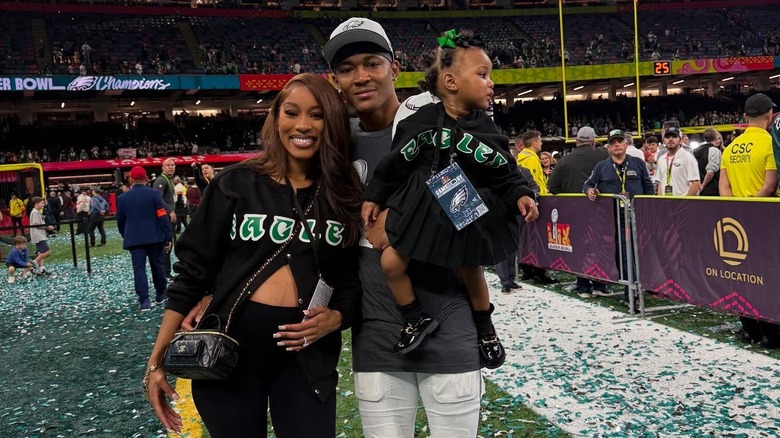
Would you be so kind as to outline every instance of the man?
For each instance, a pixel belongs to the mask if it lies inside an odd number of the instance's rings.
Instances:
[[[131,168],[130,177],[133,187],[117,199],[117,228],[124,239],[123,248],[130,252],[133,266],[135,289],[142,311],[151,309],[148,280],[146,273],[146,259],[148,258],[151,269],[153,282],[156,291],[155,302],[159,304],[164,301],[167,284],[163,261],[163,254],[170,251],[172,243],[172,226],[166,209],[159,192],[146,186],[148,179],[146,172],[141,166]]]
[[[529,171],[539,189],[538,194],[547,194],[547,180],[544,173],[541,161],[538,154],[541,152],[543,142],[540,132],[533,130],[529,130],[522,136],[522,142],[519,146],[516,161],[519,167],[526,169]],[[547,275],[545,269],[531,265],[521,263],[520,267],[523,273],[522,280],[527,281],[533,281],[543,284],[553,284],[558,282]]]
[[[538,155],[541,151],[543,142],[540,133],[534,130],[530,130],[523,134],[522,143],[522,147],[518,148],[517,165],[529,170],[534,180],[540,188],[540,194],[548,194],[547,184],[542,167],[541,161]]]
[[[388,245],[382,213],[367,238],[361,241],[360,277],[363,286],[362,323],[353,328],[353,364],[356,390],[365,437],[413,437],[418,397],[422,397],[432,437],[475,437],[478,431],[480,400],[482,392],[481,365],[476,345],[476,334],[469,304],[462,285],[455,279],[452,271],[411,261],[408,271],[415,289],[415,295],[425,311],[436,315],[441,324],[437,332],[411,354],[397,356],[391,347],[404,321],[389,290],[379,262],[380,253],[372,248],[383,249]],[[382,26],[370,19],[352,18],[336,27],[323,49],[323,55],[331,68],[335,84],[358,116],[352,122],[354,164],[364,182],[369,181],[379,161],[391,151],[393,121],[401,105],[395,93],[393,83],[399,72],[399,64],[394,59],[394,51]],[[440,396],[450,393],[450,388],[459,388],[456,397]],[[416,110],[414,103],[410,101],[408,110]]]
[[[646,138],[643,148],[645,155],[645,160],[647,164],[648,170],[651,178],[654,176],[657,165],[657,158],[659,143],[657,137],[651,135]]]
[[[721,152],[722,138],[714,128],[710,127],[705,130],[703,137],[705,142],[695,150],[694,155],[697,161],[701,180],[701,185],[699,192],[699,196],[719,196],[719,187],[720,167],[722,154]]]
[[[591,201],[596,201],[598,193],[604,193],[621,194],[630,198],[636,195],[653,195],[653,187],[645,163],[637,158],[626,155],[626,136],[621,130],[613,130],[609,132],[607,149],[610,157],[597,163],[591,175],[584,184],[582,190]],[[620,242],[622,266],[627,267],[627,247],[626,230],[617,230]],[[624,292],[624,301],[628,304],[628,286]],[[622,216],[624,210],[620,207],[615,213]],[[621,278],[626,278],[626,273],[621,271]],[[632,265],[631,269],[635,271],[635,267]]]
[[[773,145],[772,136],[767,130],[772,119],[773,110],[776,106],[769,97],[759,92],[745,100],[745,116],[748,122],[748,128],[730,144],[723,152],[719,185],[719,193],[721,197],[770,197],[775,195],[778,187],[778,179],[776,158],[773,153]],[[780,326],[742,316],[740,320],[743,326],[742,340],[746,342],[759,342],[765,348],[780,348]]]
[[[61,198],[57,195],[55,191],[50,191],[49,196],[47,200],[47,204],[51,218],[55,226],[56,231],[60,231],[60,224],[62,213],[62,202]]]
[[[780,163],[780,113],[775,115],[770,127],[769,131],[772,138],[773,153],[776,163]],[[778,181],[780,184],[780,165],[778,165]],[[780,196],[780,185],[779,187],[777,195]]]
[[[558,162],[548,180],[548,186],[549,192],[554,194],[565,193],[581,193],[584,182],[587,180],[596,164],[609,156],[606,150],[595,148],[595,130],[588,126],[584,126],[578,130],[575,142],[575,148],[568,154],[563,156]]]
[[[168,158],[163,161],[161,175],[155,179],[152,185],[160,194],[172,224],[177,224],[177,219],[175,209],[175,191],[174,184],[172,180],[174,176],[176,166],[173,158]],[[164,260],[166,277],[172,280],[171,269],[171,265],[170,252],[165,252],[163,256]]]
[[[666,147],[666,152],[661,155],[657,161],[657,170],[653,178],[657,188],[656,195],[661,196],[696,196],[701,186],[697,161],[692,154],[682,148],[682,135],[678,127],[672,126],[665,131],[664,140]]]
[[[42,213],[45,203],[45,199],[35,196],[32,200],[34,207],[31,212],[29,220],[30,226],[30,233],[31,241],[36,247],[37,255],[34,261],[38,268],[37,273],[40,276],[51,275],[45,270],[44,263],[45,259],[49,257],[51,253],[47,242],[48,238],[46,231],[53,230],[53,226],[42,227],[45,223]]]
[[[601,148],[595,148],[595,130],[588,126],[583,126],[578,130],[575,142],[575,147],[571,152],[560,159],[548,180],[548,186],[550,193],[556,194],[563,193],[581,193],[583,185],[590,175],[597,163],[607,158],[608,154],[606,150]],[[575,291],[581,298],[589,298],[593,295],[602,296],[610,296],[605,283],[577,276]]]
[[[634,146],[634,140],[632,136],[628,133],[626,138],[627,146],[626,151],[627,155],[635,157],[645,162],[645,156],[643,151],[638,148]]]
[[[106,234],[104,226],[105,217],[110,207],[108,202],[100,194],[101,191],[99,187],[95,187],[92,189],[93,195],[91,201],[89,216],[89,220],[88,235],[91,247],[95,247],[95,229],[97,228],[100,234],[101,238],[99,246],[104,246],[106,243]]]
[[[495,265],[495,271],[501,283],[501,292],[508,295],[513,290],[521,289],[521,286],[515,282],[517,274],[517,252],[514,252],[508,259]],[[534,180],[529,170],[518,165],[518,169],[528,183],[530,189],[538,195],[540,189]],[[518,150],[513,145],[510,149],[510,153],[516,161]],[[520,222],[518,218],[518,226],[520,226]]]
[[[22,218],[25,213],[26,209],[24,201],[17,197],[16,193],[12,192],[9,202],[9,213],[13,228],[13,237],[17,237],[17,227],[19,228],[21,235],[25,235],[24,230],[23,222]]]
[[[88,230],[89,218],[89,214],[91,206],[91,198],[88,194],[87,187],[82,187],[76,201],[76,213],[78,222],[76,234],[80,234],[85,232]]]

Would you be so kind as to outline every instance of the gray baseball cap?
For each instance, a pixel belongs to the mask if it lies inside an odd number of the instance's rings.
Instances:
[[[583,126],[577,131],[576,140],[583,142],[587,142],[594,143],[596,136],[594,129],[588,126]]]

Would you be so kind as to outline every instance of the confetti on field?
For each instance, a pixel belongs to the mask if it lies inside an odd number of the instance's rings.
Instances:
[[[506,392],[483,401],[479,437],[525,437],[532,428],[537,436],[632,437],[681,436],[780,437],[780,370],[775,359],[739,347],[634,317],[529,285],[510,295],[499,294],[495,276],[489,276],[497,309],[493,319],[509,353],[507,364],[484,375]],[[165,432],[141,393],[141,382],[147,358],[155,339],[162,311],[161,307],[141,313],[133,289],[131,262],[127,252],[93,259],[93,274],[86,275],[82,251],[78,269],[69,262],[51,263],[52,277],[0,285],[0,311],[3,316],[0,332],[0,437],[165,437]],[[362,437],[359,415],[355,404],[345,406],[339,419],[339,437]],[[355,400],[349,364],[350,344],[343,345],[339,388],[340,400]],[[517,418],[516,412],[529,407],[544,417]],[[427,437],[430,431],[422,426],[415,437]],[[197,422],[185,436],[197,436]],[[120,238],[115,230],[109,230],[109,240]],[[712,330],[729,330],[728,324]],[[176,409],[188,410],[182,403]]]
[[[719,436],[741,437],[780,436],[780,373],[773,358],[741,348],[614,311],[607,308],[533,286],[524,285],[521,291],[507,295],[494,293],[491,300],[496,303],[494,323],[508,352],[508,362],[499,369],[485,373],[490,380],[572,435],[592,437]],[[489,280],[495,284],[497,278],[489,273]]]

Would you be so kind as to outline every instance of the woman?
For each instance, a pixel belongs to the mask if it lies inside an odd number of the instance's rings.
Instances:
[[[539,155],[543,170],[545,180],[549,179],[550,174],[551,174],[555,164],[556,164],[556,161],[549,152],[543,151]]]
[[[226,380],[193,380],[192,389],[195,405],[212,437],[266,436],[268,405],[277,437],[335,437],[336,367],[341,347],[340,330],[349,328],[360,314],[360,288],[357,265],[359,230],[360,182],[347,156],[350,137],[348,112],[332,85],[313,73],[295,76],[277,96],[262,131],[264,154],[224,170],[211,182],[193,219],[176,246],[178,275],[167,290],[168,300],[158,337],[148,362],[147,374],[148,392],[156,414],[166,428],[181,431],[181,417],[167,404],[165,397],[178,398],[160,366],[167,346],[188,312],[204,297],[203,290],[215,290],[205,313],[219,315],[224,325],[241,289],[282,243],[292,239],[287,247],[256,279],[259,284],[233,318],[228,332],[240,343],[238,366]],[[335,288],[328,305],[307,309],[321,274],[323,280]],[[302,215],[314,230],[315,243],[300,226]]]
[[[207,163],[200,164],[192,163],[195,181],[198,188],[203,192],[211,181],[215,176],[215,171],[212,165]]]

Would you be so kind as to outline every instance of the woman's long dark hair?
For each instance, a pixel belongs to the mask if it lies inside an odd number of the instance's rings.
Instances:
[[[305,73],[293,77],[276,97],[261,132],[261,138],[264,152],[257,157],[247,160],[247,164],[265,174],[281,178],[287,175],[287,151],[281,142],[277,126],[281,104],[288,98],[293,88],[301,86],[306,87],[315,97],[322,108],[325,125],[320,141],[320,148],[314,158],[316,164],[311,167],[312,174],[306,176],[312,179],[320,179],[321,190],[331,211],[345,225],[344,244],[349,245],[356,243],[360,236],[359,220],[362,203],[361,196],[362,184],[349,158],[349,151],[351,139],[349,115],[346,107],[336,90],[327,80],[315,74]]]

